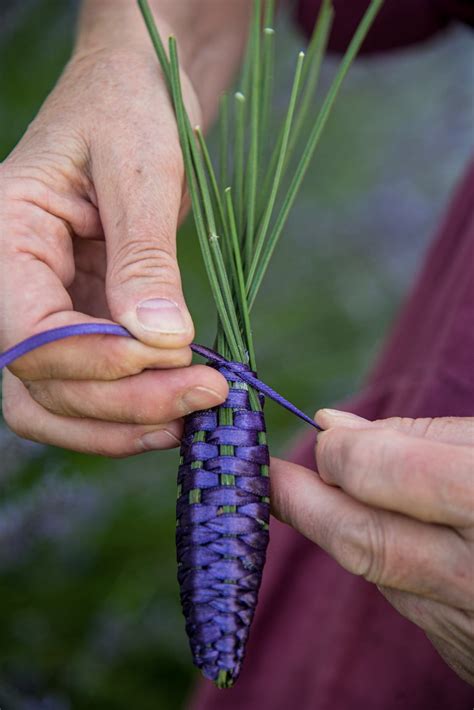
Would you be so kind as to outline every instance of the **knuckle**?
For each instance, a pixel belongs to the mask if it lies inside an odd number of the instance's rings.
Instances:
[[[343,542],[341,550],[341,563],[352,573],[369,581],[377,583],[383,583],[387,562],[387,543],[384,527],[376,513],[365,514],[354,518],[347,523],[340,532]]]
[[[96,367],[91,372],[91,379],[98,379],[102,381],[113,381],[141,373],[145,368],[148,363],[144,362],[139,351],[141,345],[135,341],[128,343],[124,343],[121,338],[114,338],[107,341],[107,347],[101,350],[101,358],[95,363]]]
[[[153,280],[158,281],[162,284],[169,284],[174,286],[179,278],[179,273],[175,255],[165,247],[155,245],[147,239],[140,239],[136,238],[122,247],[115,256],[114,262],[111,266],[108,278],[112,284],[119,287],[133,279]]]
[[[0,212],[4,223],[1,228],[6,254],[15,257],[21,256],[34,257],[50,266],[59,276],[63,282],[70,282],[74,275],[72,252],[71,232],[67,222],[49,211],[51,200],[48,187],[40,180],[27,177],[21,178],[15,177],[2,179],[0,174]]]
[[[1,163],[0,166],[0,202],[3,208],[10,200],[14,200],[19,198],[21,194],[21,181],[15,178],[12,178],[8,173],[8,169],[5,163]]]
[[[51,387],[45,381],[36,381],[24,380],[23,382],[33,400],[39,404],[45,409],[52,413],[57,414],[62,413],[61,408],[58,404],[57,399],[54,395]]]
[[[0,177],[0,196],[4,204],[12,203],[23,200],[44,206],[49,204],[49,192],[47,184],[40,176],[41,170],[36,167],[32,167],[25,169],[19,166],[3,163],[1,166]],[[32,173],[37,173],[36,177]]]
[[[70,285],[75,277],[75,269],[72,254],[72,244],[68,227],[61,219],[43,214],[35,226],[29,227],[25,221],[18,228],[14,246],[15,255],[23,255],[29,258],[33,257],[47,264],[60,279],[63,284]]]
[[[329,462],[341,476],[347,486],[359,490],[364,486],[369,485],[371,472],[378,457],[378,447],[373,446],[365,431],[356,432],[345,429],[334,429],[332,440],[330,444],[331,453]]]
[[[111,343],[107,343],[107,347],[101,350],[101,356],[100,360],[94,361],[91,369],[89,375],[91,379],[99,379],[103,381],[113,381],[135,373],[130,366],[129,361],[124,355],[123,343],[117,342],[121,339],[110,339]]]

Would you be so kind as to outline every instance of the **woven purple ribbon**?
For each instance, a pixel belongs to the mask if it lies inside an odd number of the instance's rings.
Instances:
[[[0,370],[24,355],[46,344],[70,337],[95,334],[128,337],[134,337],[128,330],[121,326],[115,324],[97,323],[86,323],[66,326],[45,331],[27,338],[0,355]],[[216,352],[206,347],[193,343],[190,347],[196,353],[205,358],[222,372],[222,368],[234,374],[241,380],[252,386],[255,390],[274,401],[316,429],[321,430],[312,419],[296,406],[258,378],[242,363],[229,361]]]
[[[218,407],[193,413],[185,417],[178,480],[177,521],[176,536],[180,595],[194,662],[204,675],[221,687],[230,687],[239,675],[251,622],[255,611],[268,541],[270,506],[269,451],[266,443],[264,414],[250,405],[248,385],[258,392],[262,407],[265,397],[269,397],[315,428],[320,429],[307,415],[261,380],[243,363],[229,361],[211,349],[192,343],[192,350],[204,358],[225,377],[229,385],[228,398]],[[0,369],[39,347],[65,338],[93,334],[133,337],[125,328],[115,324],[88,323],[60,327],[37,334],[21,342],[0,355]]]
[[[251,374],[247,366],[241,364],[237,372],[226,363],[213,365],[229,382],[229,393],[225,402],[218,407],[193,413],[185,418],[178,479],[177,520],[176,534],[179,584],[182,607],[194,662],[204,675],[221,687],[231,687],[239,675],[251,622],[255,611],[269,537],[270,495],[270,479],[268,475],[269,454],[264,435],[265,425],[263,411],[252,411],[248,388],[239,387],[244,376]],[[223,417],[223,410],[229,410],[230,417]],[[223,419],[232,423],[223,424]],[[260,395],[262,407],[264,397]]]

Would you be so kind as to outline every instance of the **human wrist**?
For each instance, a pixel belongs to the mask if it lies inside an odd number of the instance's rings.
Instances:
[[[183,72],[191,84],[202,110],[204,126],[208,125],[215,114],[219,96],[231,81],[243,51],[249,18],[250,0],[229,0],[224,11],[222,5],[215,0],[182,0],[178,3],[173,0],[149,0],[157,26],[166,46],[168,36],[174,35],[177,39],[180,63]],[[84,0],[81,13],[73,58],[106,54],[126,54],[144,61],[156,61],[153,48],[137,5],[129,0]]]
[[[72,56],[73,60],[99,56],[123,56],[156,62],[155,54],[137,4],[132,0],[83,0],[78,25]],[[163,39],[176,31],[169,24],[157,18],[160,33]],[[150,4],[154,11],[160,0],[150,0]]]

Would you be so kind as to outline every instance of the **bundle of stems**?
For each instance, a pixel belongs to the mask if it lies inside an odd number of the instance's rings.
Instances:
[[[183,99],[176,37],[169,37],[167,54],[147,0],[137,0],[164,75],[174,107],[197,234],[218,316],[216,349],[226,359],[255,371],[256,363],[250,313],[273,254],[344,79],[383,1],[375,0],[371,2],[340,63],[333,80],[309,129],[308,122],[333,19],[332,0],[324,0],[307,51],[298,54],[285,118],[276,136],[270,125],[275,60],[274,0],[254,0],[251,28],[238,92],[222,95],[220,107],[218,167],[216,171],[200,127],[191,124]],[[269,502],[268,456],[261,396],[223,367],[230,386],[229,400],[220,407],[186,417],[178,482],[178,575],[183,609],[195,664],[220,687],[230,687],[238,676],[250,623],[254,613],[268,538]]]

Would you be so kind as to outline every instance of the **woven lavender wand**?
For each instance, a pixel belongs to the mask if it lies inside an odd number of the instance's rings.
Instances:
[[[262,32],[260,0],[255,0],[251,33],[241,88],[234,96],[235,117],[232,132],[229,123],[229,96],[222,98],[220,171],[218,183],[201,130],[190,125],[181,93],[176,41],[170,37],[168,59],[146,0],[138,1],[155,47],[175,109],[196,229],[218,314],[216,351],[194,344],[190,347],[224,375],[230,386],[226,403],[214,409],[198,412],[186,418],[178,477],[177,530],[178,573],[182,605],[195,664],[220,687],[230,687],[239,675],[250,626],[255,611],[268,541],[269,499],[268,453],[263,412],[263,396],[268,396],[316,428],[310,418],[255,376],[256,366],[249,314],[274,250],[344,78],[383,0],[373,0],[356,32],[318,114],[294,172],[290,168],[299,133],[304,128],[331,24],[332,9],[330,0],[324,0],[306,59],[299,53],[286,117],[276,140],[268,129],[274,36],[272,0],[267,0]],[[66,337],[95,334],[131,336],[123,327],[111,323],[89,322],[38,333],[0,355],[0,369],[39,347]],[[233,152],[232,171],[228,166]]]
[[[264,441],[265,424],[262,412],[251,410],[249,386],[258,391],[261,405],[265,394],[312,426],[319,428],[308,416],[262,381],[243,364],[227,361],[214,351],[198,344],[191,344],[192,351],[208,359],[229,381],[229,396],[224,404],[214,409],[198,412],[186,417],[178,477],[177,532],[178,577],[181,591],[181,599],[194,660],[197,666],[220,687],[229,687],[238,676],[253,615],[255,610],[268,539],[269,502],[268,449]],[[84,335],[102,335],[132,337],[126,329],[116,324],[96,322],[64,326],[36,334],[0,354],[0,370],[38,348],[62,339]],[[219,424],[226,414],[230,414],[232,424]]]
[[[222,687],[228,687],[238,675],[252,618],[255,610],[268,537],[269,502],[268,449],[265,443],[258,443],[265,430],[263,413],[250,409],[249,382],[259,393],[263,404],[263,393],[314,427],[319,428],[307,415],[255,376],[244,364],[227,361],[217,353],[201,345],[191,344],[192,350],[210,361],[226,378],[230,385],[228,399],[220,407],[186,416],[178,477],[177,530],[178,577],[180,583],[182,604],[194,659],[205,675]],[[84,335],[103,335],[133,337],[123,326],[105,323],[84,323],[56,328],[36,334],[0,354],[0,370],[38,348],[62,339]],[[232,413],[232,425],[218,425],[224,409]]]
[[[222,687],[229,687],[238,676],[244,655],[245,645],[256,606],[268,540],[270,487],[268,473],[269,455],[266,443],[261,443],[266,429],[262,411],[252,411],[247,385],[242,386],[235,374],[221,366],[219,370],[229,382],[229,396],[221,407],[196,413],[186,417],[178,478],[177,533],[178,576],[182,606],[194,661],[204,674]],[[230,415],[231,424],[221,424],[224,412]]]
[[[333,14],[331,0],[324,0],[307,54],[298,54],[286,115],[278,135],[272,135],[269,124],[274,59],[273,0],[266,0],[262,26],[261,0],[254,0],[253,18],[239,91],[232,98],[225,94],[221,101],[219,175],[217,179],[201,129],[191,126],[182,95],[176,38],[169,37],[168,56],[146,0],[138,1],[173,102],[198,239],[218,314],[216,349],[228,363],[210,358],[210,363],[225,376],[229,384],[229,397],[222,406],[186,416],[178,478],[177,527],[178,576],[183,611],[195,665],[221,688],[230,687],[238,677],[260,586],[268,541],[269,513],[268,453],[261,390],[255,377],[256,365],[250,313],[263,278],[343,80],[383,0],[373,0],[353,38],[318,113],[294,168],[300,132],[305,128],[331,26]]]

